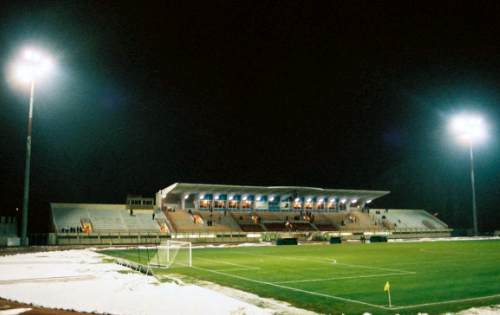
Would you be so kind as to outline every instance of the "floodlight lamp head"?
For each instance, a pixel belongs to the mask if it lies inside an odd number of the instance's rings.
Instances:
[[[26,48],[14,63],[13,65],[14,69],[14,75],[16,80],[25,83],[31,83],[36,80],[44,77],[52,72],[54,67],[54,63],[53,59],[46,54],[38,50],[31,48]]]
[[[487,127],[482,117],[478,115],[470,114],[460,114],[451,118],[449,127],[451,132],[457,137],[458,141],[464,144],[471,145],[483,142],[487,139]]]

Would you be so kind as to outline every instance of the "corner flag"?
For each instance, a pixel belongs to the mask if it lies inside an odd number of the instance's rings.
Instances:
[[[388,280],[384,286],[384,292],[387,292],[388,298],[389,307],[392,307],[390,291],[390,284]]]
[[[384,287],[384,292],[386,292],[390,290],[390,285],[388,281],[387,281]]]

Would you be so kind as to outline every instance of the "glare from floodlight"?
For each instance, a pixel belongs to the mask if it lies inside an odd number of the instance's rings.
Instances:
[[[273,202],[274,200],[274,196],[270,196],[269,199],[270,202]]]
[[[469,145],[479,143],[484,141],[487,137],[487,127],[482,117],[474,114],[459,114],[451,119],[450,124],[450,130],[457,138],[460,142]]]
[[[369,204],[373,201],[371,200],[367,200],[366,203]]]
[[[49,74],[53,71],[55,63],[53,59],[46,54],[38,50],[31,48],[29,48],[24,50],[20,56],[16,59],[12,65],[13,67],[13,74],[16,80],[22,83],[31,83]]]
[[[347,200],[344,198],[345,199],[341,199],[341,203],[343,204],[346,203]]]

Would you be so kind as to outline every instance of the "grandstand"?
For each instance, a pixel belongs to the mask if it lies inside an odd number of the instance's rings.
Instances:
[[[302,239],[313,239],[315,234],[326,238],[330,235],[341,235],[345,238],[358,238],[365,234],[384,234],[392,237],[447,236],[451,231],[445,223],[423,210],[395,209],[371,209],[370,206],[374,200],[388,194],[388,191],[353,190],[282,186],[274,187],[176,183],[157,192],[154,199],[132,195],[128,195],[126,204],[86,204],[52,203],[51,206],[54,232],[57,243],[99,243],[156,242],[163,238],[195,239],[213,242],[218,240],[253,241],[263,238],[266,233],[288,233]]]
[[[402,209],[370,209],[369,214],[373,221],[378,223],[383,226],[387,227],[394,230],[426,230],[447,229],[448,227],[444,222],[424,210]]]
[[[52,216],[54,229],[55,233],[136,233],[140,232],[149,233],[169,232],[166,217],[160,212],[154,212],[151,210],[136,210],[132,211],[128,209],[122,204],[82,204],[60,203],[51,203]]]

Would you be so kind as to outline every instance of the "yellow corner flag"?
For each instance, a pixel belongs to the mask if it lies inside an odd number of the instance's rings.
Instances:
[[[392,307],[391,297],[390,290],[390,284],[388,280],[384,286],[384,292],[387,292],[388,297],[388,301],[389,307]]]

